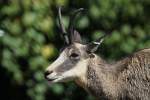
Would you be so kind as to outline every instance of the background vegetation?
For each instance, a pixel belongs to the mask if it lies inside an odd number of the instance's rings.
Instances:
[[[72,100],[94,100],[94,98],[85,92],[81,88],[77,86],[73,83],[59,84],[55,84],[49,87],[43,76],[44,69],[58,56],[59,50],[62,46],[63,42],[60,37],[57,22],[57,13],[56,6],[60,5],[64,6],[63,12],[64,16],[63,19],[66,26],[68,23],[68,16],[72,10],[81,7],[86,9],[86,10],[77,21],[76,27],[84,38],[84,40],[89,41],[95,40],[95,39],[103,34],[111,34],[105,41],[98,52],[103,57],[110,61],[119,59],[131,53],[140,49],[150,47],[150,12],[149,14],[150,0],[0,0],[0,78],[1,99],[6,100]]]

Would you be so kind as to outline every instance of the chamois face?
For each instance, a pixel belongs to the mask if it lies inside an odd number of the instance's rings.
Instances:
[[[95,52],[102,41],[103,40],[102,37],[95,41],[91,43],[84,45],[82,44],[82,40],[80,35],[78,31],[75,30],[73,26],[75,21],[74,20],[78,14],[80,12],[84,9],[82,8],[78,9],[74,12],[72,16],[70,16],[70,21],[68,29],[68,32],[65,28],[62,22],[61,15],[61,7],[58,8],[59,21],[61,32],[63,34],[61,34],[64,39],[67,46],[60,54],[58,58],[50,65],[48,67],[46,70],[45,74],[45,78],[50,82],[52,83],[59,82],[65,82],[71,80],[81,79],[82,76],[82,80],[86,78],[84,76],[86,75],[88,63],[89,63],[89,55],[91,55],[91,53]],[[70,34],[67,34],[68,33]]]
[[[72,43],[71,45],[67,47],[62,51],[57,59],[50,65],[48,67],[46,70],[45,77],[50,83],[60,82],[64,82],[77,79],[78,78],[81,76],[85,75],[85,74],[87,70],[88,59],[89,57],[88,58],[88,53],[86,51],[86,45],[83,45],[79,43]]]

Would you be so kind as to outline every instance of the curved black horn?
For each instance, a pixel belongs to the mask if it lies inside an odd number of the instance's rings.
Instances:
[[[80,12],[84,10],[84,8],[80,8],[76,10],[75,10],[71,16],[70,16],[68,30],[69,34],[72,34],[74,31],[74,23],[77,16]]]
[[[67,34],[66,30],[62,22],[61,11],[61,7],[58,7],[58,14],[59,18],[58,18],[61,31],[62,31],[62,35],[64,38],[66,43],[69,44],[69,38]]]

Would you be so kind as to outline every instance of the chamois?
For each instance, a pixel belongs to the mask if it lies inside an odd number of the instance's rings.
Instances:
[[[150,48],[144,49],[134,53],[127,57],[112,64],[110,64],[99,56],[94,53],[98,48],[102,42],[105,36],[101,37],[97,40],[88,44],[83,44],[79,33],[73,28],[74,20],[80,11],[84,10],[82,8],[75,11],[70,17],[70,21],[68,31],[66,31],[63,24],[62,25],[61,16],[61,7],[59,7],[58,10],[59,19],[59,23],[61,28],[62,34],[61,34],[64,38],[65,42],[67,46],[63,50],[57,59],[49,66],[48,67],[45,72],[45,78],[46,78],[48,82],[53,83],[61,82],[74,81],[80,86],[84,88],[86,91],[90,93],[98,99],[101,100],[150,100]]]

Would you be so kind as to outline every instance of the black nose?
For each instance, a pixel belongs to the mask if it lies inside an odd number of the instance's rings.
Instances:
[[[44,74],[46,80],[48,78],[46,77],[54,71],[46,71]]]

